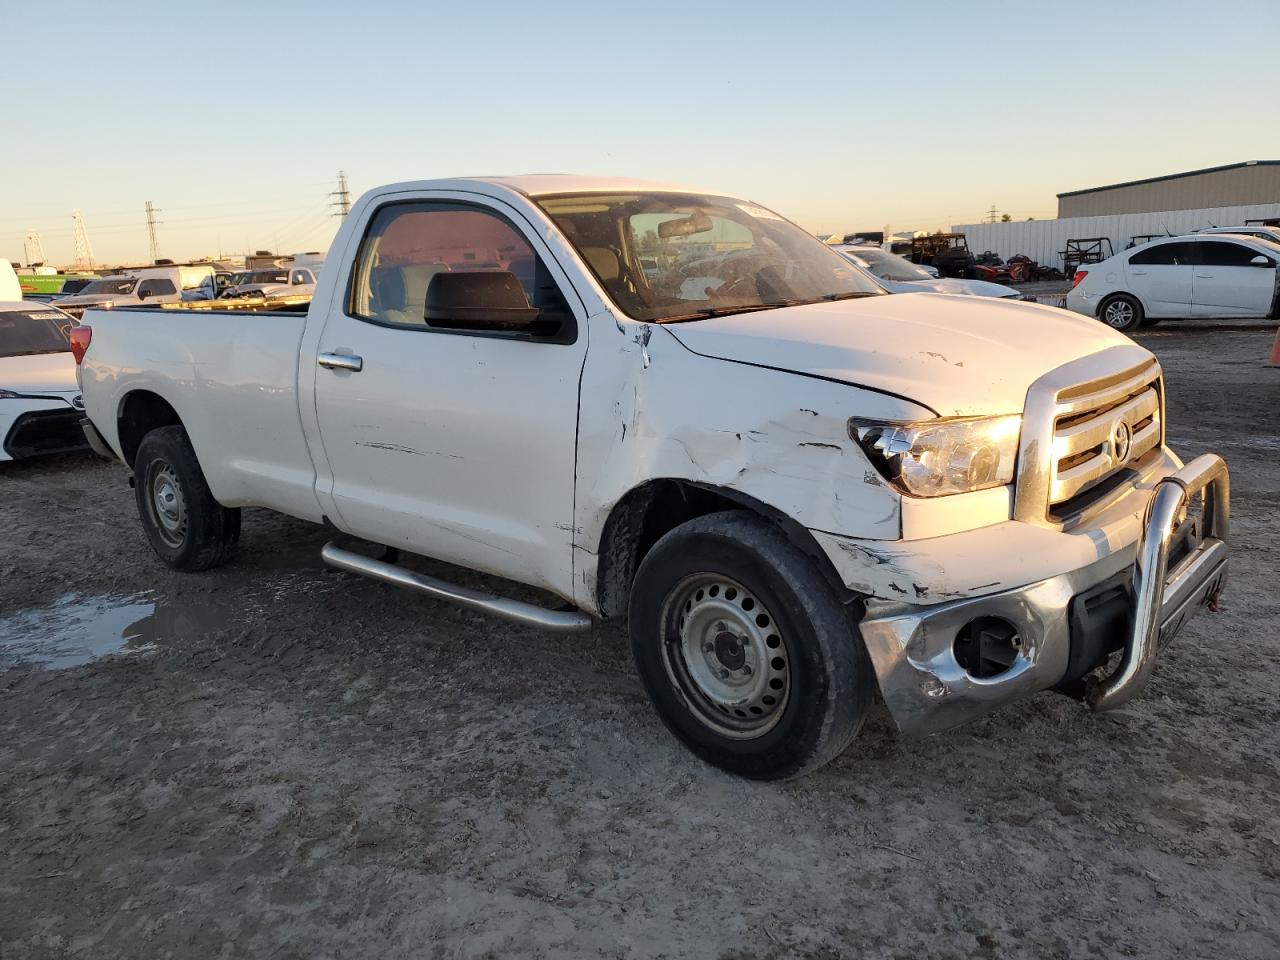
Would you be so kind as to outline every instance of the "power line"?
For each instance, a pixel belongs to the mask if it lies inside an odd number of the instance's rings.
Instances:
[[[337,210],[333,215],[344,217],[350,212],[350,199],[346,172],[340,170],[338,174],[338,189],[329,195],[338,198],[330,205]]]
[[[161,211],[154,208],[151,200],[145,201],[146,223],[149,241],[151,263],[157,262],[159,258],[159,246],[156,231],[156,227],[160,222],[155,219],[155,215]]]

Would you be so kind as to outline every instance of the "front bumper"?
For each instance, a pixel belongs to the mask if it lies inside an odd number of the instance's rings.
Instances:
[[[78,424],[83,412],[61,398],[32,396],[15,399],[0,399],[0,461],[25,459],[29,457],[77,450],[85,448],[85,440]]]
[[[1204,455],[1178,471],[1154,481],[1137,541],[1123,549],[1111,550],[1090,564],[1013,589],[928,605],[870,599],[860,631],[876,670],[882,694],[897,725],[906,733],[927,734],[965,722],[1011,701],[1060,684],[1071,673],[1088,672],[1106,661],[1110,645],[1091,645],[1088,620],[1075,615],[1080,600],[1111,583],[1124,583],[1129,599],[1119,627],[1120,663],[1106,678],[1090,680],[1084,698],[1094,710],[1107,710],[1126,702],[1141,690],[1153,670],[1158,651],[1202,604],[1215,605],[1226,575],[1230,484],[1225,464],[1218,456]],[[1010,624],[1017,634],[1010,665],[994,675],[975,675],[963,667],[955,654],[957,638],[966,627],[986,617]],[[1198,517],[1187,512],[1190,502],[1203,492],[1203,510]],[[1080,650],[1092,651],[1080,671]]]

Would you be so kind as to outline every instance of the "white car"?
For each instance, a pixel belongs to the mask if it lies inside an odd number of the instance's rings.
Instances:
[[[83,413],[83,404],[77,383],[75,362],[68,338],[75,321],[61,310],[40,302],[0,301],[0,461],[16,460],[36,455],[85,448],[86,442],[80,423]]]
[[[984,281],[946,278],[939,278],[928,273],[926,269],[899,256],[875,247],[843,244],[833,247],[858,265],[869,271],[882,286],[892,293],[912,293],[929,292],[988,297],[1010,300],[1034,300],[1007,286]]]
[[[1211,234],[1231,234],[1252,237],[1280,244],[1280,227],[1276,227],[1261,225],[1247,225],[1232,227],[1212,227],[1199,231],[1197,235]]]
[[[1098,263],[1083,265],[1076,271],[1065,307],[1099,319],[1115,329],[1128,332],[1142,325],[1151,326],[1164,319],[1210,318],[1261,318],[1275,315],[1277,297],[1276,272],[1280,259],[1280,246],[1258,238],[1235,235],[1210,236],[1200,234],[1158,239]]]

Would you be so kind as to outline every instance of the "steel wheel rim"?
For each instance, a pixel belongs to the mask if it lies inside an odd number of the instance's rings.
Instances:
[[[1131,323],[1134,317],[1134,310],[1132,305],[1126,301],[1117,301],[1108,305],[1104,313],[1104,318],[1109,325],[1115,327],[1126,327]]]
[[[734,579],[718,574],[696,574],[685,578],[669,595],[663,611],[663,658],[668,676],[700,722],[723,736],[743,740],[760,738],[775,727],[785,711],[792,684],[789,649],[772,614],[758,598]]]
[[[185,541],[188,519],[183,491],[173,467],[165,461],[158,460],[152,462],[148,469],[146,489],[148,507],[156,528],[164,542],[172,547],[181,547]]]

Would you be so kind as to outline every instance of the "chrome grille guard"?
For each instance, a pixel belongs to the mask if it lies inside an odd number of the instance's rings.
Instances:
[[[1229,527],[1229,476],[1225,462],[1217,455],[1205,454],[1157,484],[1148,503],[1143,532],[1138,542],[1133,576],[1134,598],[1132,629],[1117,669],[1104,679],[1091,681],[1085,698],[1094,711],[1110,710],[1129,701],[1144,687],[1153,669],[1160,647],[1178,631],[1198,604],[1215,609],[1226,574]],[[1182,522],[1203,525],[1198,531],[1193,528],[1191,550],[1169,571],[1168,563],[1175,536],[1183,533],[1178,524],[1192,498],[1204,491],[1204,510],[1198,521],[1187,516]]]

